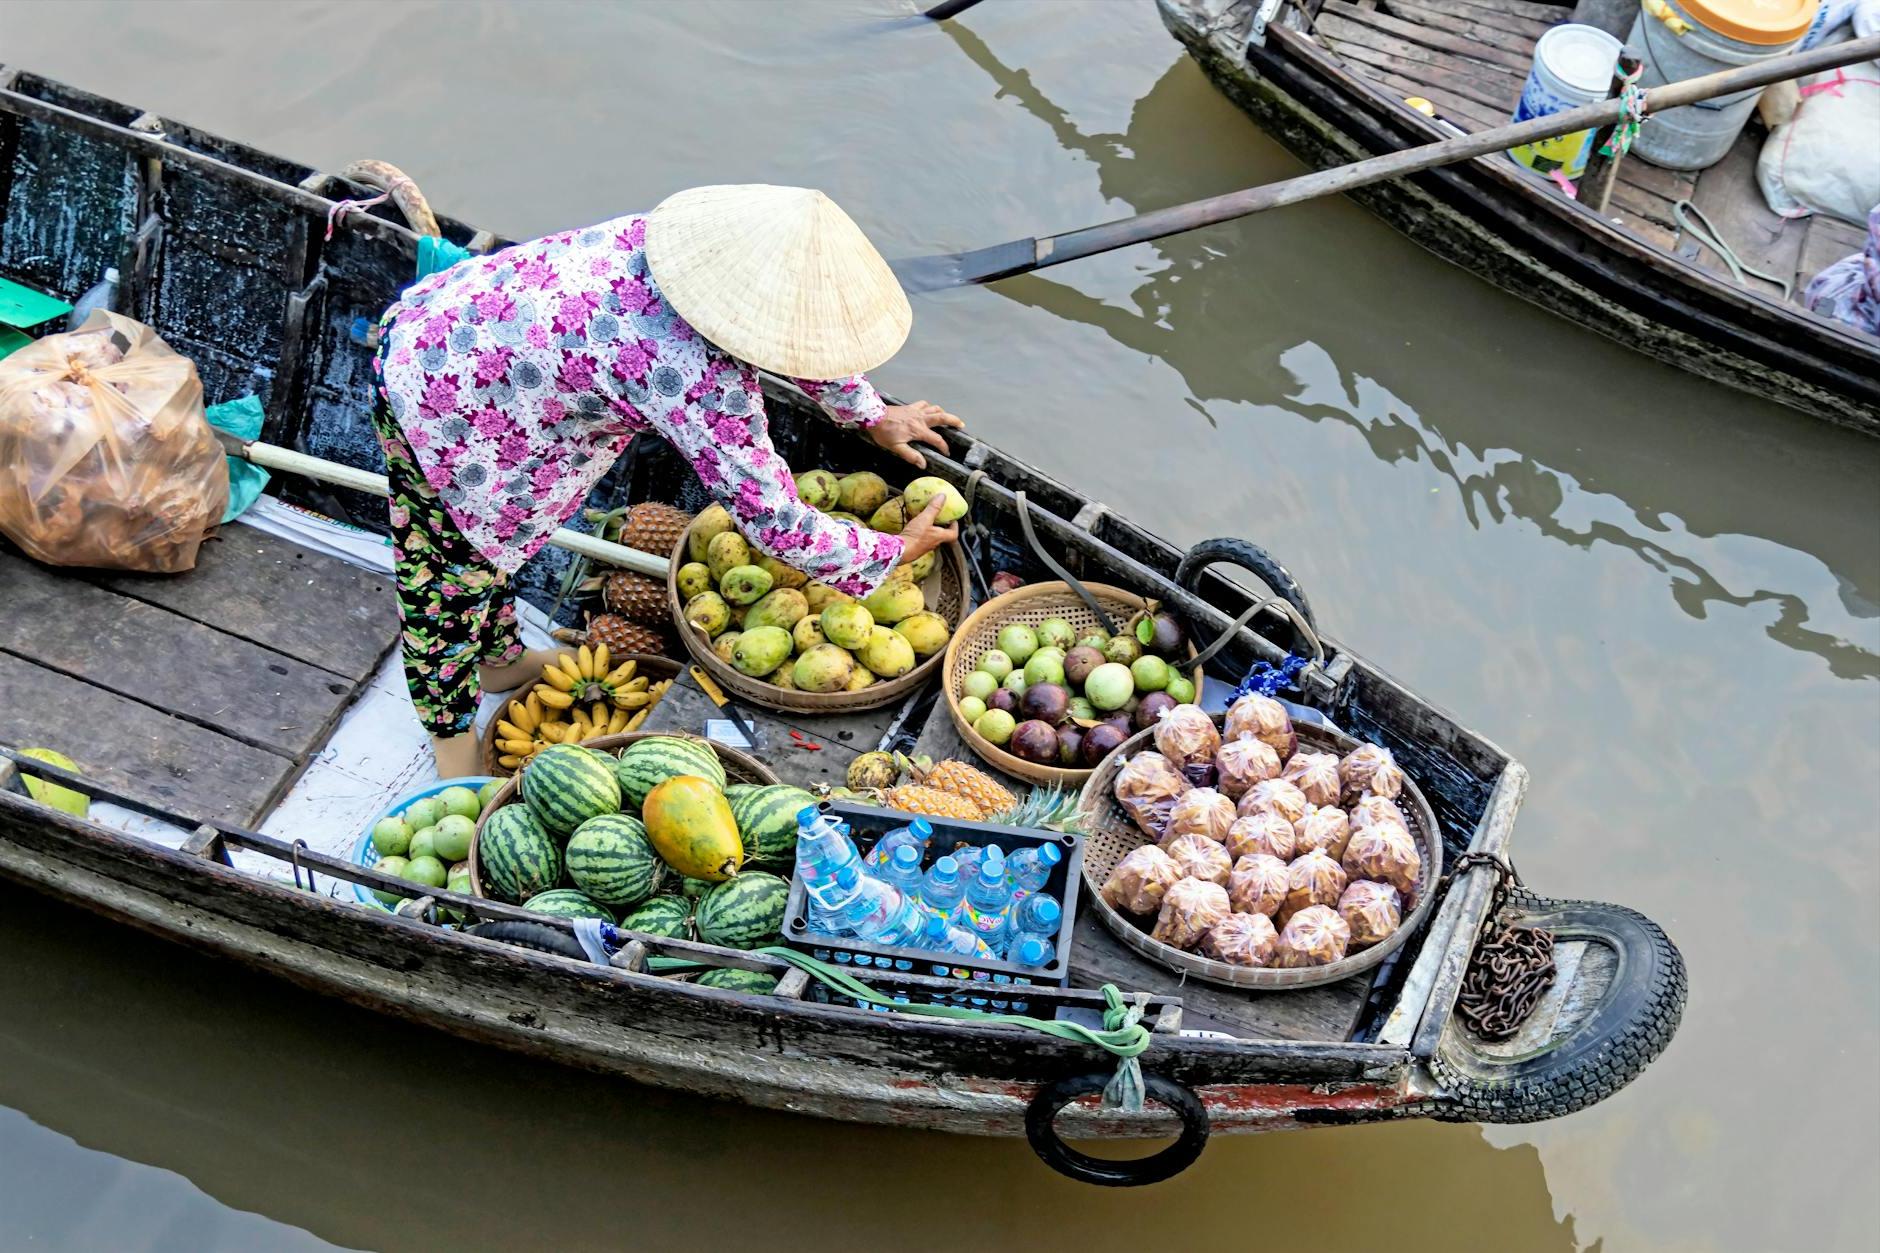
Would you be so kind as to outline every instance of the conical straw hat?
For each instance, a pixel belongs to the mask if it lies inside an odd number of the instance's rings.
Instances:
[[[652,275],[666,301],[701,335],[731,355],[778,374],[813,379],[834,379],[872,369],[891,357],[905,341],[911,325],[911,308],[889,266],[847,214],[818,190],[755,184],[703,186],[669,196],[649,216],[644,249]]]

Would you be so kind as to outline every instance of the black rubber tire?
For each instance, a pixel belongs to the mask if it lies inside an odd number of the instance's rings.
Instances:
[[[1470,1032],[1453,1018],[1428,1066],[1443,1091],[1429,1115],[1444,1122],[1527,1123],[1565,1116],[1597,1103],[1630,1083],[1665,1049],[1678,1028],[1687,995],[1687,972],[1680,952],[1658,925],[1634,910],[1601,902],[1551,901],[1522,892],[1510,897],[1506,920],[1555,931],[1557,939],[1586,938],[1609,944],[1618,955],[1619,966],[1602,1002],[1570,1032],[1540,1053],[1510,1060],[1489,1057],[1472,1048]]]
[[[506,920],[478,924],[468,928],[467,933],[521,947],[583,961],[590,960],[585,950],[572,934],[551,924]]]
[[[1091,1074],[1064,1078],[1041,1089],[1027,1108],[1025,1118],[1026,1137],[1034,1151],[1051,1168],[1072,1179],[1101,1186],[1132,1187],[1162,1182],[1182,1172],[1198,1159],[1210,1135],[1210,1119],[1200,1100],[1191,1089],[1159,1075],[1144,1075],[1146,1096],[1172,1110],[1181,1119],[1182,1131],[1176,1142],[1151,1157],[1133,1160],[1113,1160],[1093,1157],[1070,1147],[1056,1132],[1055,1120],[1059,1112],[1074,1099],[1102,1091],[1112,1077],[1108,1074]]]
[[[1316,634],[1318,626],[1303,588],[1284,566],[1263,549],[1247,540],[1229,537],[1201,540],[1191,547],[1180,562],[1175,575],[1177,585],[1191,592],[1195,591],[1200,575],[1216,562],[1237,565],[1254,574],[1273,592],[1291,604]]]

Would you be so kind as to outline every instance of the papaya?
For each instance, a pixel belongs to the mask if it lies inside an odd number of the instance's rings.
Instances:
[[[661,782],[648,793],[641,812],[648,838],[663,861],[685,877],[717,883],[737,875],[745,853],[730,806],[720,789],[708,779],[690,775],[677,775]]]

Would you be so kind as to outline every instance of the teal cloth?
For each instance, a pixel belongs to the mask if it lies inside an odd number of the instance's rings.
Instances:
[[[205,414],[212,426],[246,441],[259,439],[264,417],[262,405],[257,397],[250,395],[207,407]],[[262,493],[269,479],[268,470],[242,459],[228,457],[229,502],[221,522],[228,523],[248,509]]]
[[[440,237],[426,236],[420,238],[417,253],[416,278],[421,279],[452,266],[475,255],[464,248]]]

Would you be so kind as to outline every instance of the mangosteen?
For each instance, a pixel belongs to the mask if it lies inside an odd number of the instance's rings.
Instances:
[[[1055,765],[1059,757],[1059,740],[1055,727],[1041,720],[1028,720],[1018,724],[1006,746],[1007,750],[1023,760],[1043,765]]]
[[[1113,750],[1124,742],[1129,733],[1126,727],[1119,726],[1113,721],[1101,723],[1085,732],[1079,750],[1081,764],[1086,767],[1094,768]]]
[[[1135,730],[1144,730],[1154,726],[1159,719],[1162,711],[1176,707],[1178,702],[1165,692],[1152,692],[1141,699],[1132,716],[1132,722]]]
[[[1185,641],[1185,633],[1173,615],[1163,611],[1140,614],[1135,621],[1134,633],[1139,643],[1149,652],[1166,658],[1174,657]]]
[[[1071,767],[1078,765],[1081,746],[1085,733],[1074,725],[1067,724],[1058,728],[1057,733],[1059,749],[1059,765]]]
[[[1130,715],[1119,710],[1105,718],[1100,725],[1114,726],[1126,739],[1133,731]]]
[[[1018,711],[1019,700],[1017,695],[1008,688],[1000,687],[985,701],[989,710],[995,709],[1016,715]]]
[[[1063,659],[1063,670],[1069,684],[1081,690],[1091,671],[1106,661],[1105,657],[1099,649],[1085,645],[1078,645],[1070,650]]]
[[[1037,683],[1028,687],[1019,699],[1019,714],[1022,718],[1042,721],[1054,727],[1065,721],[1068,715],[1071,696],[1067,688],[1053,683]]]

